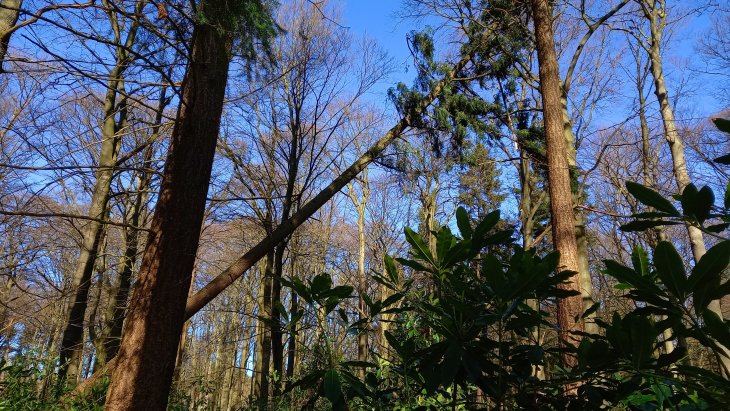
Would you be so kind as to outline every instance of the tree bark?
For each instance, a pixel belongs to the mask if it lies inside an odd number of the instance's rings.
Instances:
[[[367,306],[363,297],[367,290],[365,271],[366,244],[365,239],[365,218],[366,208],[369,196],[369,188],[367,170],[363,174],[361,182],[362,195],[359,199],[352,184],[348,186],[348,194],[357,212],[358,242],[358,260],[357,283],[357,290],[359,295],[358,302],[358,319],[361,320],[367,317]],[[357,342],[357,360],[363,362],[367,361],[368,351],[368,339],[369,327],[365,325],[358,335]],[[365,367],[358,367],[358,376],[362,381],[365,377]]]
[[[686,187],[692,182],[687,169],[683,141],[677,130],[674,114],[670,102],[663,71],[661,52],[662,31],[666,21],[666,4],[661,0],[650,5],[645,2],[641,3],[645,16],[650,24],[650,35],[648,51],[650,59],[650,67],[654,83],[655,94],[660,107],[660,112],[665,132],[665,138],[669,146],[672,158],[674,175],[679,193],[683,192]],[[691,225],[686,226],[695,262],[699,261],[706,252],[702,231]],[[724,377],[730,379],[730,350],[724,349],[726,356],[717,356]],[[723,311],[719,300],[713,300],[708,306],[709,310],[723,318]]]
[[[552,11],[549,0],[531,0],[532,16],[534,21],[536,45],[538,55],[540,88],[542,99],[548,166],[548,176],[553,245],[560,254],[558,270],[579,273],[578,253],[575,235],[575,219],[573,211],[572,194],[566,147],[564,136],[559,70],[555,48],[552,24]],[[557,318],[562,344],[574,344],[578,338],[569,334],[573,331],[582,331],[582,325],[574,320],[582,313],[582,297],[578,295],[558,300]],[[580,292],[579,279],[573,276],[563,288]],[[564,353],[563,360],[565,366],[574,366],[576,359],[572,356]]]
[[[122,45],[118,27],[113,20],[111,25],[115,27],[116,57],[115,65],[110,72],[104,104],[104,116],[101,133],[102,143],[98,159],[98,170],[88,215],[92,218],[83,229],[80,254],[74,271],[73,282],[74,295],[68,309],[67,320],[61,341],[60,356],[59,381],[75,383],[78,377],[78,365],[83,346],[83,325],[87,307],[89,290],[95,262],[103,231],[103,222],[108,212],[109,195],[114,174],[114,169],[121,144],[120,129],[125,126],[127,113],[126,98],[122,98],[121,102],[117,106],[117,95],[124,90],[123,76],[129,63],[129,51],[135,43],[139,24],[133,22]],[[135,6],[136,11],[140,12],[146,1],[138,1]],[[110,13],[109,19],[117,18],[114,13]],[[119,120],[115,119],[118,112]]]
[[[61,339],[59,381],[75,384],[79,376],[79,361],[83,346],[83,332],[84,320],[87,308],[92,276],[104,225],[100,221],[107,218],[109,195],[116,161],[120,145],[120,138],[115,117],[117,111],[116,98],[121,81],[120,77],[124,69],[120,64],[112,70],[108,84],[104,110],[105,116],[102,131],[102,144],[98,159],[98,170],[88,216],[96,220],[88,222],[82,233],[81,248],[73,278],[73,296],[68,308],[66,325]],[[127,110],[121,109],[119,114],[124,117]]]
[[[267,255],[264,271],[263,282],[264,280],[263,293],[263,307],[264,312],[260,313],[258,321],[261,326],[262,336],[258,354],[260,357],[260,372],[258,392],[258,401],[263,406],[268,405],[269,393],[269,381],[271,357],[272,339],[271,327],[265,323],[265,320],[271,320],[273,311],[272,302],[273,266],[275,255],[273,248]]]
[[[173,375],[176,353],[183,324],[186,319],[185,306],[196,256],[223,107],[232,43],[232,33],[214,24],[220,18],[225,7],[224,2],[211,0],[202,4],[200,11],[208,16],[208,22],[199,22],[194,26],[191,58],[183,84],[181,102],[173,132],[163,175],[162,183],[138,277],[129,306],[122,340],[107,395],[106,410],[165,410]]]
[[[2,0],[0,3],[0,74],[4,71],[3,66],[7,53],[12,32],[12,28],[16,25],[20,14],[20,8],[22,5],[22,0]]]

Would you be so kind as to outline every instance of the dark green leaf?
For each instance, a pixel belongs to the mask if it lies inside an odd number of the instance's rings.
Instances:
[[[683,211],[684,216],[695,216],[696,212],[695,208],[697,204],[698,190],[694,184],[691,183],[686,186],[682,192],[680,198]]]
[[[328,400],[333,404],[337,403],[342,396],[342,387],[341,383],[340,378],[336,369],[330,369],[324,374],[323,386],[325,395]]]
[[[338,309],[337,311],[340,317],[343,321],[343,322],[348,323],[349,321],[346,311],[343,309]]]
[[[322,273],[314,277],[311,282],[311,288],[312,294],[317,295],[321,294],[324,291],[330,289],[332,285],[332,281],[330,276],[326,273]]]
[[[650,360],[653,352],[654,352],[654,342],[656,337],[654,332],[654,328],[651,322],[647,317],[641,316],[632,316],[630,323],[630,330],[632,345],[632,359],[635,367],[640,368],[644,368]]]
[[[730,165],[730,154],[726,154],[726,155],[721,156],[714,159],[713,161],[717,163],[726,165]]]
[[[449,251],[456,240],[448,227],[444,226],[438,231],[436,239],[436,255],[439,267],[444,268],[444,263],[448,258],[450,254]]]
[[[638,183],[627,181],[626,186],[628,190],[637,200],[646,205],[660,211],[677,216],[681,216],[677,209],[673,206],[671,202],[663,197],[655,191]]]
[[[463,207],[459,207],[456,212],[457,225],[462,236],[462,238],[467,239],[471,238],[473,232],[470,224],[470,220],[467,211]]]
[[[687,284],[687,280],[683,261],[672,244],[666,241],[660,241],[654,251],[654,265],[656,268],[657,275],[664,284],[680,301],[684,301],[688,293]]]
[[[415,257],[428,262],[435,266],[436,265],[432,255],[428,247],[421,236],[406,226],[405,231],[406,240],[412,247],[411,251]]]
[[[709,215],[715,199],[713,191],[709,187],[705,186],[697,193],[696,202],[694,208],[696,217],[699,223],[703,223],[707,219]]]
[[[730,227],[730,223],[719,223],[721,224],[716,224],[705,227],[705,230],[711,233],[720,233],[727,229]]]
[[[440,366],[441,382],[444,386],[448,386],[452,384],[456,376],[461,364],[461,350],[457,345],[451,344],[446,351],[445,356]]]
[[[718,118],[714,118],[716,119],[712,119],[713,122],[718,129],[726,133],[730,133],[730,120],[726,119]]]
[[[703,318],[705,323],[705,327],[709,335],[713,337],[718,342],[728,348],[730,348],[730,326],[726,323],[715,313],[707,309],[703,313]]]
[[[697,264],[693,267],[692,272],[687,281],[687,288],[693,292],[699,284],[714,280],[714,277],[720,278],[720,274],[730,265],[730,239],[719,243],[712,247],[705,253]]]
[[[386,270],[387,273],[392,283],[395,284],[398,282],[398,273],[396,268],[394,262],[393,258],[389,255],[386,254],[384,257],[384,262]]]
[[[434,271],[416,261],[402,258],[397,258],[396,261],[397,261],[401,264],[412,268],[418,271],[429,272]]]
[[[579,317],[582,319],[586,318],[597,311],[600,307],[600,302],[597,302],[593,304]]]
[[[637,246],[633,249],[631,257],[634,270],[637,273],[641,276],[648,276],[650,273],[649,260],[648,253],[641,246]]]
[[[482,221],[476,227],[472,238],[475,246],[480,246],[482,241],[486,235],[488,231],[492,229],[499,221],[500,215],[500,210],[496,210],[486,215]]]
[[[611,276],[615,278],[620,282],[629,284],[635,287],[639,283],[639,279],[637,273],[632,269],[612,260],[603,260],[606,267],[605,272]]]

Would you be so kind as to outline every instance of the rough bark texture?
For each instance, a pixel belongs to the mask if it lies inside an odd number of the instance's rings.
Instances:
[[[577,172],[577,150],[576,139],[572,129],[572,124],[568,109],[568,95],[572,83],[574,71],[577,66],[580,57],[590,39],[600,27],[627,4],[630,0],[622,0],[604,15],[587,25],[587,30],[578,43],[568,67],[562,86],[561,102],[563,111],[564,133],[569,166]],[[578,254],[579,282],[582,295],[584,312],[594,304],[592,281],[588,256],[588,238],[586,230],[585,213],[579,209],[575,209],[575,232]],[[598,328],[594,321],[595,317],[595,312],[586,317],[583,324],[587,333],[598,333]],[[578,192],[574,199],[575,206],[579,206],[583,202]]]
[[[0,73],[4,72],[3,65],[6,57],[10,39],[12,34],[11,30],[16,24],[18,20],[22,4],[22,0],[2,0],[0,3]]]
[[[530,0],[534,22],[539,68],[540,89],[543,102],[543,111],[548,163],[548,176],[553,245],[560,254],[559,270],[579,272],[577,246],[575,236],[575,220],[573,211],[572,194],[563,125],[559,71],[554,42],[554,35],[552,25],[552,10],[548,0]],[[563,342],[569,343],[576,338],[568,334],[572,331],[580,331],[582,327],[574,319],[582,313],[582,299],[580,295],[558,300],[557,320]],[[574,276],[564,288],[580,291],[579,279]],[[575,363],[573,356],[565,355],[562,361],[569,366]]]
[[[173,132],[159,196],[151,224],[151,230],[126,318],[122,341],[108,391],[106,410],[162,410],[166,408],[182,326],[186,318],[185,307],[197,250],[221,117],[228,72],[232,36],[209,24],[199,23],[194,27],[191,58],[182,88],[181,102]],[[205,2],[201,11],[215,13],[219,2]]]

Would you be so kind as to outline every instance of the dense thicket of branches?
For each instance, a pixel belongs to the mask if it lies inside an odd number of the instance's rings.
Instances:
[[[339,2],[306,0],[92,1],[0,0],[0,395],[0,409],[105,406],[109,409],[386,408],[538,409],[541,401],[556,408],[605,406],[706,409],[730,399],[730,287],[728,283],[729,170],[730,122],[711,119],[730,117],[727,94],[730,71],[729,10],[710,2],[493,0],[403,0],[400,18],[412,30],[407,39],[392,40],[412,52],[411,78],[398,78],[384,45],[350,30]]]

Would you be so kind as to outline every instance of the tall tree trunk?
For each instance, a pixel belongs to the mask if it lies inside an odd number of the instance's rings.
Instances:
[[[183,324],[186,319],[185,308],[198,246],[222,112],[232,45],[232,32],[223,29],[216,24],[225,12],[225,2],[210,0],[200,5],[200,12],[207,16],[206,22],[199,22],[194,26],[191,58],[182,87],[182,95],[176,122],[173,130],[160,191],[138,277],[129,306],[122,339],[108,391],[106,408],[110,410],[165,410],[174,370],[176,353]]]
[[[139,230],[135,227],[140,227],[145,220],[148,195],[147,193],[152,183],[152,174],[141,170],[137,180],[137,193],[133,204],[125,219],[131,227],[126,228],[124,233],[125,241],[125,251],[117,282],[114,288],[113,297],[107,312],[109,325],[109,331],[104,344],[107,361],[115,357],[118,351],[121,340],[123,325],[131,284],[133,272],[137,261],[139,238]],[[165,87],[160,94],[153,127],[151,131],[150,139],[158,139],[165,108],[169,102]],[[142,167],[148,167],[153,159],[154,147],[151,142],[144,151]]]
[[[651,3],[643,2],[641,5],[645,15],[650,24],[650,31],[651,35],[648,47],[651,71],[654,82],[655,93],[660,107],[660,112],[665,132],[665,138],[669,146],[672,158],[674,175],[678,190],[681,194],[690,183],[691,179],[687,170],[683,141],[677,130],[674,114],[670,102],[663,72],[661,52],[662,31],[666,22],[666,6],[664,0],[660,0]],[[686,225],[687,231],[695,262],[700,260],[706,251],[702,231],[693,226]],[[718,360],[725,377],[730,379],[730,350],[724,349],[726,356],[718,356]],[[722,308],[719,300],[713,300],[708,306],[709,310],[723,318]]]
[[[579,273],[578,253],[575,235],[575,220],[573,209],[571,183],[564,135],[559,72],[552,25],[552,10],[549,0],[530,0],[535,29],[536,46],[538,55],[540,88],[542,99],[548,166],[548,176],[553,246],[560,254],[559,269]],[[579,295],[558,300],[557,308],[557,318],[561,339],[564,344],[572,344],[577,338],[568,333],[582,330],[582,325],[574,320],[582,313],[582,299]],[[573,276],[563,288],[580,292],[579,279]],[[576,359],[568,354],[563,354],[563,363],[568,366],[575,366]]]
[[[22,4],[22,0],[0,0],[0,74],[4,71],[3,66],[7,53],[10,39],[12,34],[12,29],[16,24],[18,20]]]
[[[117,41],[115,65],[110,72],[104,104],[104,117],[101,133],[102,143],[98,159],[98,169],[95,175],[96,179],[88,215],[93,219],[88,222],[82,232],[81,248],[73,278],[73,287],[74,293],[68,309],[67,321],[61,341],[59,380],[73,382],[78,378],[78,361],[83,345],[83,324],[88,302],[88,297],[94,265],[103,230],[103,221],[107,212],[110,190],[121,142],[120,129],[126,125],[127,108],[125,96],[117,106],[117,95],[124,90],[123,75],[130,61],[129,50],[134,46],[139,25],[136,21],[132,24],[122,45],[121,35],[114,19],[118,17],[115,12],[108,15],[115,29],[115,40]],[[138,1],[135,6],[135,11],[140,13],[146,1]],[[119,112],[119,120],[114,119]]]
[[[92,275],[103,231],[102,221],[107,218],[109,194],[113,177],[113,173],[120,145],[120,138],[115,117],[117,111],[116,98],[120,84],[121,66],[117,66],[113,71],[109,82],[105,102],[104,112],[105,116],[102,131],[102,144],[98,160],[98,170],[96,174],[96,181],[88,214],[93,219],[87,223],[82,232],[81,249],[73,277],[73,288],[74,294],[68,308],[67,319],[61,342],[60,357],[59,380],[75,384],[79,375],[78,365],[83,346],[83,327],[88,301]],[[123,109],[119,112],[123,117],[127,110]]]
[[[146,173],[139,177],[137,185],[138,191],[131,209],[128,213],[126,220],[133,227],[125,228],[125,251],[122,261],[122,267],[119,273],[117,282],[114,287],[112,300],[110,301],[107,314],[109,331],[103,344],[107,360],[115,357],[118,351],[121,339],[124,319],[133,271],[136,264],[139,239],[139,232],[137,228],[141,224],[147,197],[146,193],[150,186],[151,176]],[[150,160],[153,150],[149,148],[145,155],[145,164]]]
[[[273,248],[268,254],[266,259],[263,279],[264,283],[263,302],[263,313],[260,313],[258,321],[261,326],[262,338],[258,353],[261,359],[260,364],[260,381],[258,389],[258,401],[263,406],[268,405],[269,393],[269,382],[271,355],[272,339],[271,327],[266,324],[265,321],[271,319],[273,310],[272,305],[272,292],[273,266],[275,255]]]
[[[297,323],[291,321],[289,338],[287,346],[287,361],[286,374],[287,380],[291,381],[295,372],[297,341]],[[290,317],[294,318],[298,315],[299,309],[298,294],[293,290],[291,291],[290,306]],[[296,258],[292,257],[290,260],[291,262],[291,275],[293,276],[297,275],[300,270],[296,270],[297,264]]]
[[[563,132],[565,136],[568,164],[577,179],[577,141],[572,129],[572,124],[568,110],[568,94],[571,87],[574,71],[581,55],[586,45],[595,32],[608,20],[626,5],[631,0],[622,0],[604,15],[587,24],[587,31],[579,41],[569,64],[561,89],[561,100],[563,120]],[[588,256],[588,240],[585,225],[585,213],[580,209],[575,209],[574,213],[575,217],[575,232],[578,255],[578,275],[584,311],[591,307],[594,303],[592,281]],[[587,317],[583,324],[585,331],[595,334],[599,331],[594,319],[596,314],[594,312]],[[574,205],[579,206],[584,202],[579,193],[574,196]]]
[[[366,208],[369,196],[369,187],[367,170],[364,170],[360,184],[362,191],[362,195],[358,197],[353,185],[349,185],[348,194],[357,212],[358,242],[358,259],[357,282],[357,290],[359,295],[358,302],[358,319],[361,320],[367,317],[367,307],[363,295],[368,292],[365,275],[365,259],[366,255],[365,230],[365,218]],[[366,324],[358,335],[357,356],[357,360],[363,362],[367,361],[368,349],[368,338],[369,328]],[[358,367],[358,377],[363,381],[365,377],[365,367]]]
[[[647,72],[646,67],[642,67],[640,55],[638,51],[635,57],[636,67],[636,84],[638,96],[638,113],[640,125],[640,131],[642,146],[642,166],[643,182],[645,186],[655,188],[656,184],[652,168],[650,136],[649,128],[646,113],[646,99],[644,93]],[[649,244],[653,249],[659,241],[666,241],[666,236],[662,226],[658,226],[651,229],[649,233]],[[672,340],[672,329],[668,328],[663,331],[663,346],[664,352],[668,354],[674,351],[674,346]],[[648,210],[653,212],[653,207]]]
[[[286,376],[288,380],[292,379],[295,373],[297,342],[297,334],[296,324],[292,324],[287,349],[287,361]],[[299,309],[298,296],[296,292],[292,291],[291,295],[290,312],[291,316],[298,315]]]
[[[406,114],[359,158],[308,202],[300,207],[290,218],[280,224],[262,240],[246,252],[200,290],[189,298],[186,306],[184,318],[189,319],[203,307],[244,274],[249,269],[269,253],[283,240],[289,236],[302,224],[359,174],[364,169],[380,155],[396,138],[400,136],[416,117],[420,115],[440,94],[448,82],[467,65],[472,56],[464,56],[453,68],[411,111]],[[70,395],[76,395],[89,387],[106,373],[113,373],[123,362],[117,358],[101,371],[75,389]],[[152,229],[154,233],[159,231],[153,223]],[[147,312],[151,309],[148,305],[143,311]],[[130,354],[135,351],[130,346]],[[129,329],[125,322],[125,330]],[[155,239],[158,235],[151,235]]]
[[[271,296],[271,314],[270,318],[271,336],[271,350],[272,368],[278,380],[273,385],[273,396],[278,397],[281,392],[281,388],[283,365],[283,331],[281,325],[281,314],[279,307],[281,304],[281,293],[282,289],[281,280],[283,273],[284,254],[287,246],[288,240],[283,240],[276,248],[274,254],[274,267],[272,279]]]
[[[284,255],[290,238],[286,237],[278,244],[275,251],[274,268],[274,274],[272,284],[272,317],[270,322],[272,339],[272,361],[273,369],[280,381],[272,387],[274,396],[280,395],[283,372],[283,331],[281,327],[281,314],[278,308],[281,304],[281,280],[283,273]],[[289,219],[295,204],[293,197],[298,174],[300,155],[299,151],[300,141],[303,137],[300,132],[301,122],[299,115],[301,107],[296,107],[294,114],[290,121],[291,138],[287,160],[287,179],[285,195],[283,201],[281,218],[282,222]]]

